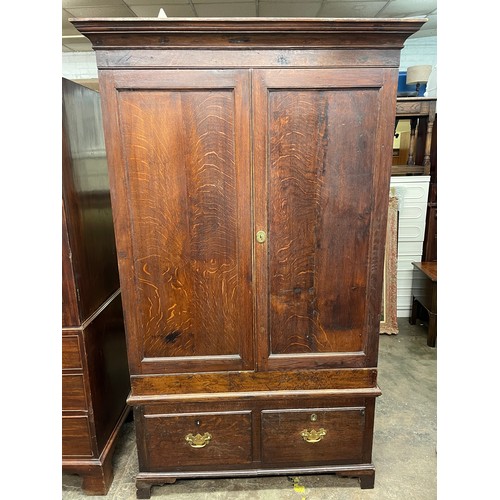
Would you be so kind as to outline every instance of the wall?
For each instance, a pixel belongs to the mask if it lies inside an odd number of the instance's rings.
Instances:
[[[427,37],[411,38],[407,40],[401,53],[400,70],[402,71],[406,71],[407,67],[415,65],[432,64],[430,65],[437,66],[437,36],[432,37]]]
[[[62,76],[68,79],[82,79],[84,80],[97,78],[97,70],[95,52],[62,52]]]

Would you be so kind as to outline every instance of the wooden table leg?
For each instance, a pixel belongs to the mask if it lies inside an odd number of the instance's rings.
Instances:
[[[416,324],[418,309],[418,301],[414,298],[416,297],[412,296],[411,315],[410,313],[409,322],[410,324],[414,325]]]

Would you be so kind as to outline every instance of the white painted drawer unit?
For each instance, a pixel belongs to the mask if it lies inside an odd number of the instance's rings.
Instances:
[[[398,251],[397,280],[397,317],[409,317],[411,308],[413,269],[412,262],[421,260],[423,248],[430,176],[392,176],[391,181],[391,194],[395,194],[398,198],[399,202]],[[421,283],[418,282],[413,285],[418,289]],[[422,278],[421,282],[422,288],[424,283]]]

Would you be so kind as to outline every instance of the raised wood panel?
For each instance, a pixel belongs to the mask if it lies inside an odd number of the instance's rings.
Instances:
[[[235,412],[152,415],[148,415],[144,417],[145,432],[149,435],[147,446],[148,461],[150,470],[162,470],[167,464],[173,467],[201,465],[249,464],[252,459],[252,432],[251,411]],[[186,436],[199,434],[203,436],[207,433],[211,437],[202,448],[193,448],[186,440]]]
[[[255,146],[256,194],[255,210],[256,228],[265,227],[269,233],[267,247],[256,246],[258,277],[258,308],[269,313],[257,315],[262,347],[268,348],[260,356],[263,367],[283,369],[289,366],[362,366],[366,361],[368,347],[366,331],[375,330],[373,312],[367,308],[367,295],[371,293],[380,272],[382,242],[369,237],[382,236],[387,207],[377,195],[381,179],[389,177],[391,136],[378,134],[381,124],[378,109],[391,91],[392,83],[387,80],[387,74],[379,70],[283,70],[254,70],[255,115],[254,120],[257,142]],[[381,162],[381,150],[384,157],[384,167],[373,168]]]
[[[89,420],[87,416],[62,416],[62,453],[63,457],[89,457],[93,455],[92,444],[90,433]]]
[[[271,354],[319,352],[361,351],[363,347],[362,332],[364,324],[368,250],[372,203],[371,192],[374,136],[363,132],[376,126],[377,91],[372,90],[277,90],[269,93],[269,169],[270,185],[269,204],[270,250],[269,275]],[[359,134],[352,134],[352,129],[360,130]],[[344,267],[335,265],[344,261]]]
[[[84,411],[88,409],[87,404],[84,378],[82,374],[62,374],[62,410],[80,410]]]
[[[251,347],[253,322],[252,306],[251,257],[250,181],[248,137],[244,135],[248,128],[249,115],[242,117],[239,110],[243,98],[248,99],[248,74],[235,72],[224,72],[224,78],[218,78],[216,72],[205,71],[180,75],[176,72],[164,72],[146,80],[147,88],[128,91],[125,87],[119,91],[119,112],[123,140],[131,224],[133,228],[134,290],[124,288],[123,294],[131,294],[137,307],[136,320],[142,342],[145,361],[164,362],[181,361],[173,370],[215,370],[221,362],[224,367],[242,368],[249,365],[252,355]]]
[[[80,350],[80,339],[78,335],[67,335],[62,337],[62,370],[81,369],[83,368]]]
[[[63,79],[62,137],[63,141],[62,171],[63,227],[63,327],[78,327],[93,314],[120,287],[110,199],[107,160],[105,151],[100,100],[99,94],[69,80]]]
[[[363,447],[365,424],[365,407],[353,408],[346,408],[319,408],[284,410],[267,410],[262,412],[262,458],[264,463],[271,464],[294,464],[298,461],[305,464],[310,463],[350,463],[363,462]],[[312,431],[325,430],[325,433],[318,442],[308,442],[302,437],[302,433],[307,430],[312,436]],[[288,446],[282,446],[284,438]]]

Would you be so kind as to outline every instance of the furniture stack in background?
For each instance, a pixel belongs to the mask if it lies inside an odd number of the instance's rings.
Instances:
[[[112,480],[112,455],[119,429],[127,415],[126,398],[130,390],[121,299],[110,200],[109,185],[100,106],[99,93],[63,78],[62,85],[63,111],[62,138],[62,411],[62,471],[81,475],[83,491],[95,495],[106,495]]]
[[[430,175],[417,175],[413,176],[391,176],[391,193],[397,196],[399,204],[398,239],[397,289],[397,317],[410,317],[412,297],[412,291],[413,269],[412,262],[421,261],[425,234],[428,196]],[[420,285],[416,285],[417,290]]]

